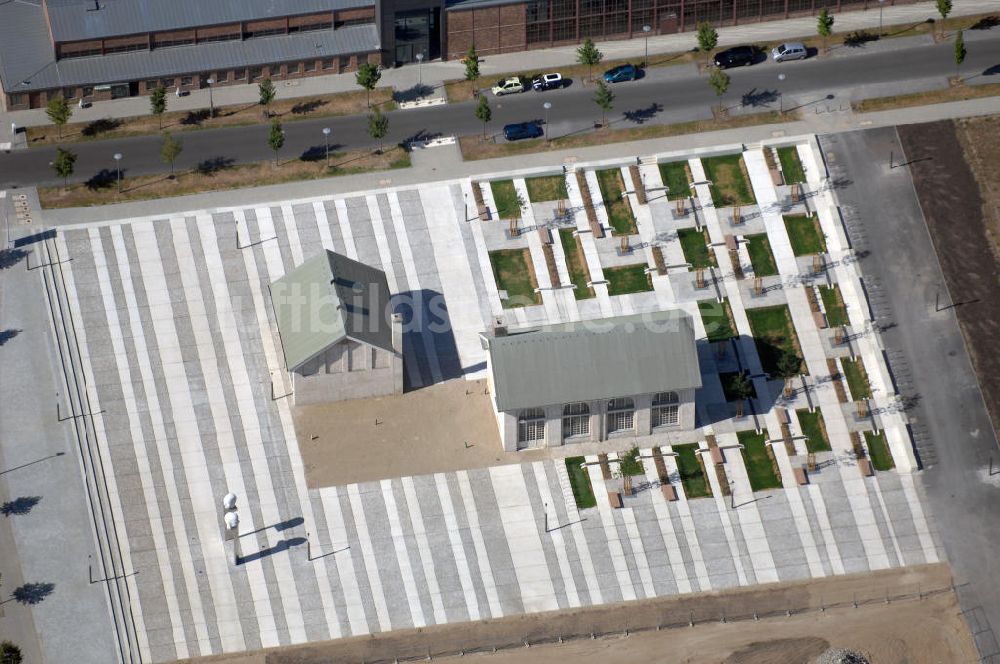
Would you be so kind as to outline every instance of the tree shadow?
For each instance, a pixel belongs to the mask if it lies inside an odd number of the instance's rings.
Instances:
[[[37,496],[22,496],[0,505],[0,512],[6,517],[28,514],[34,506],[40,502],[41,497]]]
[[[88,123],[81,131],[82,135],[88,137],[94,137],[114,130],[118,128],[124,123],[122,119],[102,118]]]
[[[758,91],[756,87],[742,95],[741,102],[741,107],[755,107],[768,106],[777,101],[779,97],[778,90],[762,90]]]
[[[114,185],[117,178],[117,171],[108,169],[102,169],[85,182],[85,186],[92,191],[98,191],[106,189]]]
[[[299,158],[301,161],[312,162],[323,161],[326,157],[327,149],[325,144],[311,146],[301,153]],[[332,157],[337,150],[345,147],[341,144],[330,144],[329,149],[329,153]]]
[[[850,33],[844,40],[844,45],[851,48],[863,48],[867,43],[879,40],[879,36],[872,32],[865,30],[860,30]]]
[[[201,109],[190,111],[179,121],[179,124],[187,126],[200,125],[206,120],[210,118],[210,113],[209,109]]]
[[[22,331],[18,329],[8,329],[0,331],[0,346],[2,346],[15,337]]]
[[[226,157],[215,157],[201,161],[196,165],[195,170],[199,175],[210,176],[216,173],[230,168],[235,165],[235,159]]]
[[[637,124],[643,124],[651,120],[664,109],[663,105],[659,103],[655,102],[644,108],[624,112],[624,120]]]
[[[394,91],[392,98],[396,103],[400,103],[414,101],[424,98],[433,93],[435,89],[434,86],[423,84],[417,84],[406,89]]]
[[[328,104],[328,101],[320,99],[315,99],[295,104],[289,111],[294,115],[305,115],[313,112],[319,108]]]
[[[1000,64],[994,65],[986,69],[981,74],[985,76],[990,76],[1000,74]]]
[[[34,605],[40,603],[54,591],[55,584],[47,582],[40,583],[27,583],[22,585],[14,590],[10,599],[3,602],[15,601],[24,605]]]
[[[0,250],[0,270],[5,270],[14,266],[26,258],[28,254],[28,252],[21,249],[4,249]]]
[[[988,30],[1000,25],[1000,16],[994,15],[984,17],[968,28],[972,30]]]

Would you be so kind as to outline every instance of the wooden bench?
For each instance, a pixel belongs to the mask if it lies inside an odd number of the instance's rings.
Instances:
[[[604,230],[597,218],[593,202],[584,172],[577,170],[576,175],[577,183],[582,197],[585,211],[591,231],[595,238],[604,238]]]
[[[827,320],[823,313],[816,311],[818,312],[813,312],[814,323],[818,329],[826,329],[828,326]]]
[[[612,508],[619,509],[623,507],[622,497],[618,492],[614,491],[609,491],[608,494],[609,503]]]
[[[543,244],[547,245],[552,243],[552,235],[550,229],[547,227],[539,227],[537,230],[540,239]]]
[[[793,469],[793,474],[798,485],[804,485],[808,483],[808,477],[806,472],[804,468],[800,466],[795,466]]]
[[[676,501],[678,497],[676,489],[673,485],[667,483],[661,485],[661,491],[663,496],[667,501],[671,502]]]
[[[869,477],[873,475],[873,469],[868,458],[858,458],[858,467],[863,477]]]
[[[639,169],[637,165],[628,166],[634,190],[639,204],[647,204],[647,197],[644,184]]]
[[[723,464],[725,461],[723,454],[721,450],[718,446],[711,446],[709,450],[712,461],[715,464]]]
[[[780,186],[784,184],[784,180],[781,171],[774,169],[769,170],[772,181],[775,186]]]

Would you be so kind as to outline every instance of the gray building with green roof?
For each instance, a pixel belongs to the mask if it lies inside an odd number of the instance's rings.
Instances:
[[[325,251],[303,263],[270,285],[270,292],[286,368],[292,375],[295,404],[300,405],[402,393],[403,388],[401,317],[391,313],[390,293],[385,275],[382,271],[331,251]]]
[[[481,337],[487,352],[487,375],[504,451],[581,442],[594,442],[618,437],[631,438],[695,429],[695,391],[702,386],[692,319],[683,311],[666,311],[514,330],[498,325]]]

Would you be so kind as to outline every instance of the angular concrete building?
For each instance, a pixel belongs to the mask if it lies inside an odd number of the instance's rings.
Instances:
[[[487,377],[504,451],[606,440],[620,437],[635,438],[661,433],[695,429],[695,392],[702,385],[692,320],[682,311],[666,311],[515,330],[500,325],[480,336],[487,351]]]
[[[403,393],[402,341],[401,318],[391,313],[389,291],[385,274],[381,271],[330,251],[325,251],[285,275],[270,286],[271,299],[287,369],[293,376],[294,403],[301,405]]]

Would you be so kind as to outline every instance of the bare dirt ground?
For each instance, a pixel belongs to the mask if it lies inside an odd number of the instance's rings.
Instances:
[[[434,661],[452,661],[460,658],[503,664],[560,664],[568,660],[581,664],[633,661],[709,664],[806,664],[829,647],[851,648],[867,655],[873,664],[963,664],[978,661],[969,631],[960,613],[947,565],[940,564],[794,583],[755,587],[721,594],[711,593],[666,598],[414,630],[402,630],[376,635],[240,655],[207,658],[194,661],[221,664],[328,664],[336,662],[384,662],[425,660],[430,652]]]

